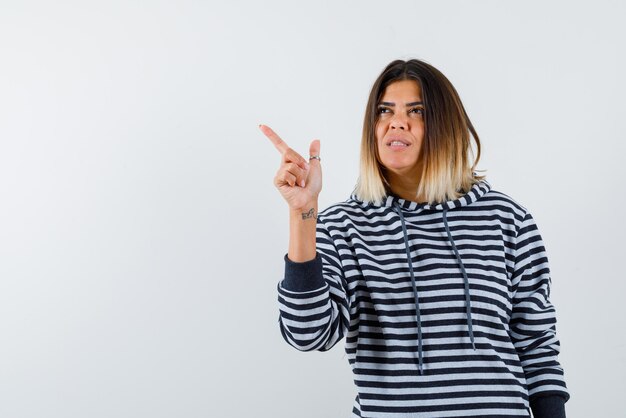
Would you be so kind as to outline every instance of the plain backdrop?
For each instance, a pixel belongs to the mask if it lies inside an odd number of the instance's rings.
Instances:
[[[538,223],[549,256],[562,363],[571,397],[566,406],[568,417],[624,417],[626,338],[624,331],[625,143],[625,5],[616,1],[440,1],[248,2],[164,1],[0,1],[0,6],[0,416],[8,418],[161,417],[350,417],[355,391],[342,340],[331,352],[299,352],[283,341],[278,328],[277,282],[282,278],[288,242],[288,207],[272,184],[281,156],[257,127],[261,122],[274,128],[290,146],[306,156],[311,140],[320,138],[324,178],[319,210],[347,198],[356,183],[362,120],[367,96],[375,78],[391,59],[421,58],[439,69],[454,83],[484,147],[479,166],[493,186],[528,208]]]

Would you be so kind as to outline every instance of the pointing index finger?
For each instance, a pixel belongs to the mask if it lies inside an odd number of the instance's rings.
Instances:
[[[278,151],[283,155],[289,148],[287,144],[269,127],[265,125],[259,125],[261,130],[272,142]]]

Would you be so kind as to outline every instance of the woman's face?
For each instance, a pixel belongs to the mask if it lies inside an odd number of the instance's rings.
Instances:
[[[424,108],[419,84],[412,79],[393,82],[387,86],[381,100],[378,104],[378,119],[375,130],[379,158],[383,165],[390,171],[400,176],[412,176],[415,180],[421,171],[418,164],[424,133]]]

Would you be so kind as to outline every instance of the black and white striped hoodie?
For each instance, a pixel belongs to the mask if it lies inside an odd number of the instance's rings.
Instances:
[[[486,180],[476,182],[469,192],[456,200],[433,205],[408,201],[389,194],[381,206],[363,202],[355,195],[320,212],[317,219],[316,259],[302,263],[292,262],[285,253],[285,278],[278,283],[279,324],[283,337],[291,346],[303,351],[328,350],[345,337],[345,348],[358,392],[351,416],[373,417],[529,417],[531,407],[535,417],[565,417],[564,404],[569,398],[562,367],[558,361],[560,346],[556,333],[555,310],[549,299],[551,279],[547,256],[537,225],[527,209],[505,194],[494,190]]]

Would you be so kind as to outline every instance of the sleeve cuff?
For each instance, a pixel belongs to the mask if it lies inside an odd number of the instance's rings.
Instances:
[[[557,395],[547,395],[545,396],[539,396],[530,399],[530,404],[534,418],[566,418],[565,411],[565,404],[566,400],[563,396]]]
[[[291,261],[286,253],[284,257],[285,265],[285,273],[282,285],[285,289],[296,292],[304,292],[319,289],[325,285],[325,281],[323,277],[322,259],[320,255],[317,251],[313,260],[302,262],[297,262]]]

